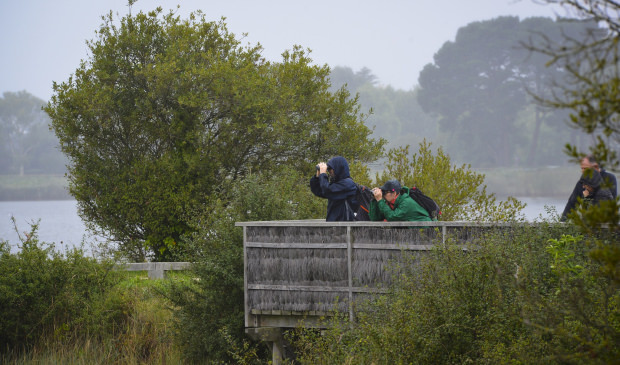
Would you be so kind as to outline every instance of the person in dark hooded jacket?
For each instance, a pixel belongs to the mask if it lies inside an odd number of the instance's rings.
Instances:
[[[600,173],[604,183],[603,186],[609,190],[614,200],[617,195],[617,182],[615,176],[602,168],[595,157],[591,155],[589,155],[582,158],[580,162],[581,170],[583,174],[587,169],[593,169]],[[568,218],[568,214],[577,207],[578,198],[584,199],[583,192],[583,185],[581,177],[577,182],[570,196],[561,216],[561,221],[565,222]]]
[[[326,221],[354,221],[356,217],[354,213],[357,209],[358,204],[355,198],[356,197],[357,187],[350,175],[348,162],[343,156],[337,156],[330,159],[326,165],[323,161],[317,165],[318,168],[316,173],[310,180],[310,187],[312,192],[319,197],[328,199],[327,212]]]
[[[593,169],[588,169],[583,172],[580,181],[583,187],[583,199],[586,204],[593,205],[597,205],[604,200],[613,200],[613,195],[609,189],[609,188],[603,185],[603,178],[597,170]]]

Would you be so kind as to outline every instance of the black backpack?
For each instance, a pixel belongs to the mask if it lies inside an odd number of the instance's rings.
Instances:
[[[359,206],[355,213],[356,218],[354,219],[357,221],[369,221],[370,219],[369,214],[370,204],[373,198],[374,200],[374,195],[370,188],[356,183],[357,189],[355,199],[359,205]]]
[[[415,187],[409,188],[409,196],[413,199],[419,204],[428,212],[431,219],[436,220],[440,219],[441,211],[439,205],[431,198],[426,195],[420,190]]]

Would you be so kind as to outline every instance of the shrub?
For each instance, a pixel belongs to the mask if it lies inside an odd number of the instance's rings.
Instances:
[[[28,349],[40,343],[41,339],[50,337],[62,340],[82,336],[100,336],[121,329],[126,321],[129,302],[119,294],[114,295],[114,287],[120,278],[119,273],[112,271],[112,263],[104,260],[100,262],[92,258],[85,257],[82,248],[74,248],[63,254],[56,251],[53,244],[39,242],[37,234],[38,224],[34,224],[28,234],[21,238],[17,253],[11,253],[9,242],[0,242],[0,310],[3,314],[0,318],[0,351],[19,348]]]
[[[315,331],[299,329],[291,338],[298,352],[298,361],[305,364],[329,364],[336,363],[359,364],[377,363],[404,364],[453,363],[525,364],[534,363],[611,363],[619,357],[620,351],[617,345],[620,333],[620,296],[617,284],[601,275],[602,266],[590,256],[592,243],[581,241],[574,226],[542,224],[534,227],[522,226],[507,232],[492,233],[465,251],[457,245],[438,246],[414,270],[404,271],[400,268],[400,279],[391,289],[390,294],[378,295],[368,302],[363,303],[354,323],[348,323],[345,317],[328,323],[332,327],[319,337]]]
[[[166,289],[163,283],[151,280],[144,280],[135,273],[113,270],[113,261],[85,257],[81,249],[74,249],[63,254],[56,251],[53,244],[39,242],[37,235],[38,224],[34,224],[29,233],[22,237],[17,253],[10,253],[9,242],[0,242],[0,312],[0,363],[144,363],[179,363],[181,357],[174,345],[169,304],[158,294]]]
[[[3,314],[0,318],[0,348],[4,350],[17,347],[28,348],[35,344],[43,335],[52,334],[56,336],[76,335],[86,333],[101,333],[102,327],[121,326],[124,319],[122,302],[111,303],[112,299],[105,297],[117,280],[109,262],[98,262],[94,259],[85,257],[82,250],[78,248],[70,250],[65,254],[58,253],[53,245],[39,242],[37,232],[38,225],[36,223],[22,240],[17,253],[11,254],[8,242],[1,242],[0,247],[0,310]],[[102,305],[106,305],[105,310],[100,309]]]
[[[423,140],[419,145],[417,151],[410,155],[409,146],[391,149],[387,154],[386,169],[380,174],[376,175],[377,184],[381,185],[389,179],[397,179],[405,186],[418,188],[431,197],[440,205],[442,214],[440,219],[445,221],[459,220],[496,222],[505,221],[523,221],[524,217],[521,211],[525,205],[513,197],[509,197],[503,201],[498,201],[494,194],[487,192],[487,187],[484,182],[486,176],[472,170],[470,165],[464,165],[458,166],[453,164],[449,155],[445,154],[441,146],[433,153],[430,142]]]

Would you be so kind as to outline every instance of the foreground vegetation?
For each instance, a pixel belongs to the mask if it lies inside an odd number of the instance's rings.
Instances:
[[[147,280],[146,273],[132,273],[114,270],[113,260],[97,260],[85,256],[83,250],[76,248],[61,255],[52,244],[38,241],[36,224],[20,243],[18,252],[11,254],[9,242],[0,242],[0,357],[0,363],[15,364],[46,363],[97,364],[182,363],[182,355],[174,341],[173,313],[164,295],[166,288],[166,282]],[[178,275],[174,281],[182,282],[188,280],[186,276]]]
[[[287,338],[295,350],[295,364],[426,364],[430,363],[549,364],[609,364],[620,358],[620,279],[617,262],[603,253],[619,244],[613,231],[600,231],[595,235],[582,235],[576,225],[543,223],[536,226],[517,226],[510,232],[493,232],[464,249],[449,242],[419,260],[416,265],[397,266],[398,279],[388,292],[358,304],[359,311],[355,322],[349,323],[347,316],[336,316],[327,323],[330,329],[322,333],[300,328],[290,331]],[[240,240],[241,230],[232,228],[234,221],[221,209],[213,221],[203,223],[218,233],[218,239],[193,238],[194,247],[203,260],[188,274],[175,274],[172,280],[148,280],[145,274],[114,271],[111,261],[86,258],[79,249],[63,254],[56,253],[53,246],[37,241],[35,226],[21,244],[18,253],[9,253],[7,242],[1,243],[0,268],[0,362],[13,364],[46,363],[90,364],[95,363],[202,363],[267,364],[271,356],[264,344],[252,342],[243,336],[241,247],[237,245],[220,246],[218,252],[208,252],[228,240]],[[243,206],[258,207],[259,200],[246,199]]]
[[[299,364],[526,364],[614,364],[620,356],[620,294],[618,276],[609,276],[607,260],[595,254],[603,248],[617,245],[617,237],[602,231],[598,237],[580,235],[575,226],[543,225],[536,227],[523,227],[508,233],[491,233],[465,250],[449,243],[444,247],[437,247],[429,256],[421,258],[417,270],[401,267],[398,283],[385,295],[379,295],[369,302],[359,304],[361,310],[355,322],[351,324],[345,316],[329,321],[331,329],[319,336],[314,330],[302,329],[291,332],[289,338],[297,350]]]

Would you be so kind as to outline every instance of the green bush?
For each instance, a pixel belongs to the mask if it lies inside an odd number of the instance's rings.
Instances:
[[[416,269],[407,271],[400,268],[400,279],[391,289],[390,294],[378,295],[369,302],[362,303],[355,322],[348,324],[345,317],[329,322],[331,328],[319,337],[315,331],[299,329],[291,338],[297,350],[299,363],[308,364],[430,364],[459,363],[516,364],[547,363],[612,363],[620,357],[620,294],[617,283],[605,276],[602,265],[591,256],[595,238],[589,237],[582,240],[573,226],[544,224],[536,227],[523,226],[507,232],[492,233],[466,250],[454,244],[439,247],[428,255]]]
[[[441,146],[433,152],[431,143],[424,140],[418,145],[417,150],[411,154],[408,146],[391,149],[387,154],[386,170],[376,176],[378,186],[390,179],[398,179],[403,186],[416,187],[434,199],[441,208],[441,215],[440,220],[452,221],[457,220],[487,222],[524,221],[525,217],[521,212],[525,205],[513,197],[509,196],[503,201],[498,201],[494,193],[488,193],[485,183],[485,175],[473,171],[470,165],[464,165],[458,166],[452,163],[451,157],[444,152]]]
[[[0,351],[22,348],[27,349],[38,344],[42,338],[50,336],[57,338],[91,335],[100,335],[122,328],[127,318],[127,301],[119,295],[112,295],[114,286],[119,279],[118,273],[111,271],[111,262],[99,262],[92,258],[85,257],[79,248],[71,250],[64,254],[57,252],[53,245],[39,242],[36,232],[37,228],[36,223],[22,241],[18,253],[11,253],[9,242],[0,242],[0,314]]]
[[[169,280],[149,280],[145,274],[113,270],[113,261],[85,257],[81,249],[75,249],[63,254],[57,252],[52,244],[40,243],[36,233],[38,225],[34,224],[29,234],[23,236],[17,253],[10,253],[8,242],[0,242],[0,312],[0,363],[66,363],[79,364],[102,363],[182,363],[182,355],[174,341],[174,330],[170,305],[160,294],[165,293]],[[190,278],[184,273],[174,273],[170,281],[189,282]]]

